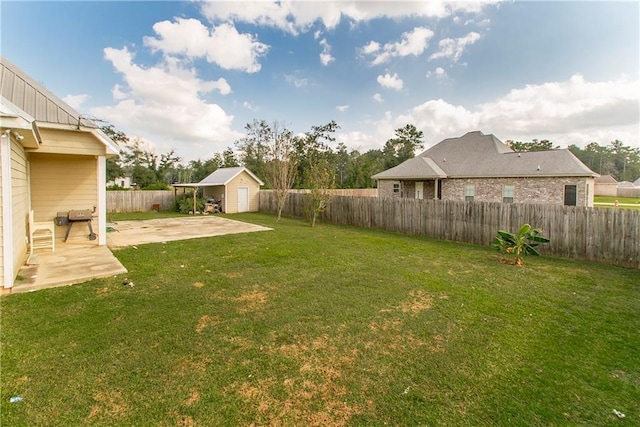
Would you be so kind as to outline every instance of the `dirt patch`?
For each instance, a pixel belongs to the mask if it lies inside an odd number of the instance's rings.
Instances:
[[[200,334],[205,328],[217,325],[217,324],[222,323],[222,319],[216,317],[212,317],[208,315],[203,315],[200,319],[195,329],[196,333]]]
[[[265,305],[267,301],[267,293],[255,290],[249,293],[244,294],[236,298],[236,301],[242,303],[242,306],[238,308],[238,312],[242,313],[255,310]]]
[[[196,403],[200,400],[200,393],[196,390],[192,390],[188,398],[184,401],[184,405],[189,407]]]
[[[107,392],[97,392],[93,394],[94,405],[93,405],[89,414],[86,419],[87,422],[96,417],[104,417],[112,420],[123,416],[128,410],[126,403],[122,396],[121,392],[117,390],[111,390]]]
[[[433,298],[424,291],[422,290],[415,291],[411,291],[409,295],[410,296],[410,300],[403,303],[397,308],[405,313],[410,312],[415,314],[420,312],[424,310],[430,309],[433,305]]]
[[[269,378],[257,381],[249,381],[229,387],[227,392],[234,392],[248,404],[256,408],[259,419],[256,424],[277,425],[342,426],[348,424],[353,416],[362,412],[363,408],[359,405],[345,402],[348,391],[344,377],[345,370],[356,363],[360,355],[357,349],[347,350],[337,347],[335,343],[346,342],[345,336],[330,337],[326,334],[314,337],[287,335],[287,342],[283,344],[279,342],[283,339],[282,331],[271,333],[272,345],[265,347],[265,352],[290,358],[299,364],[298,375],[280,380]]]
[[[207,357],[188,357],[177,359],[174,365],[175,367],[175,372],[178,376],[183,377],[186,375],[196,373],[202,373],[206,372],[208,366],[211,362],[211,359]]]
[[[197,288],[201,288],[205,285],[203,284],[205,283],[201,282],[198,281],[194,283],[193,286]]]
[[[226,277],[230,279],[235,279],[243,277],[243,273],[241,272],[225,272],[227,273],[222,273],[223,276]]]

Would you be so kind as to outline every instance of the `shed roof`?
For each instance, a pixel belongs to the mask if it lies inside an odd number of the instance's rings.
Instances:
[[[430,169],[442,171],[445,176],[434,174],[422,168],[423,173],[411,170],[421,164],[413,158],[396,167],[372,177],[376,179],[424,179],[443,178],[522,177],[593,176],[598,176],[585,165],[567,149],[517,153],[493,135],[486,135],[479,131],[474,131],[457,138],[449,138],[442,141],[420,154],[417,158],[424,158],[429,160]]]
[[[213,186],[226,185],[244,171],[248,174],[261,186],[264,184],[259,178],[248,169],[244,167],[234,167],[230,168],[220,168],[215,171],[197,183],[173,184],[173,187],[202,187]]]
[[[202,180],[201,179],[200,184],[215,185],[226,185],[237,176],[243,172],[243,171],[250,175],[260,185],[265,185],[258,177],[245,167],[233,167],[231,168],[220,168],[218,169]]]

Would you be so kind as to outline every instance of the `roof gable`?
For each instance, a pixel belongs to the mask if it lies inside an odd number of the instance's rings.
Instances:
[[[80,117],[82,115],[65,102],[29,76],[5,58],[0,56],[0,95],[31,116],[39,123],[48,123],[75,126],[97,127],[93,121]]]
[[[215,171],[209,175],[199,182],[199,184],[212,185],[226,185],[232,180],[243,172],[245,172],[253,178],[260,186],[265,184],[254,174],[250,171],[244,167],[233,167],[231,168],[220,168]]]
[[[106,154],[110,156],[118,153],[117,144],[101,131],[93,121],[82,117],[81,114],[5,58],[0,55],[0,95],[3,105],[3,114],[9,110],[21,112],[20,118],[29,121],[37,137],[39,127],[49,127],[68,130],[80,130],[88,132],[106,147]]]
[[[422,153],[417,157],[429,159],[432,171],[437,167],[448,178],[517,177],[598,176],[585,165],[567,149],[527,152],[515,152],[492,134],[486,135],[478,131],[474,131],[457,138],[449,138],[442,141]],[[413,158],[393,168],[373,176],[374,179],[428,179],[439,178],[444,176],[436,176],[423,167]]]

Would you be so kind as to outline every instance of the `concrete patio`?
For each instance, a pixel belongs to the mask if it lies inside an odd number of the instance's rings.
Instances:
[[[107,246],[98,246],[91,242],[63,242],[57,239],[55,253],[48,250],[38,251],[28,258],[27,262],[21,269],[13,288],[3,290],[2,294],[29,292],[41,289],[77,284],[93,279],[114,276],[128,271],[113,254],[109,248],[116,248],[149,243],[160,242],[271,230],[270,228],[209,215],[207,216],[185,217],[132,221],[123,221],[108,225]]]

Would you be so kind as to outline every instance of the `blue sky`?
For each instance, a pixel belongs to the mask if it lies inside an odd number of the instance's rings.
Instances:
[[[502,140],[548,139],[563,147],[595,141],[604,144],[616,138],[633,147],[640,147],[640,2],[426,2],[368,1],[322,2],[318,1],[142,2],[23,2],[1,1],[1,54],[83,113],[111,123],[132,137],[139,137],[160,154],[172,148],[186,160],[204,159],[231,146],[244,134],[244,126],[255,118],[278,122],[297,133],[334,120],[339,124],[338,141],[362,152],[381,147],[396,129],[410,122],[424,132],[426,147],[473,130],[494,134]]]

